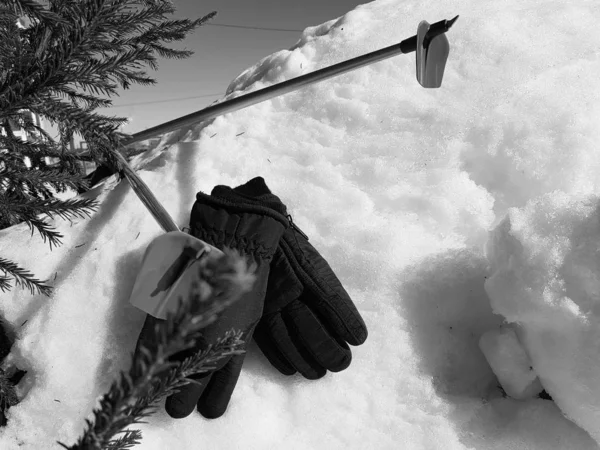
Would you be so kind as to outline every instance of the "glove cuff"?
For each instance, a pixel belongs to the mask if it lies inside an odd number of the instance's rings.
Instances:
[[[250,204],[263,207],[274,211],[285,217],[287,216],[287,211],[286,207],[281,201],[279,197],[271,193],[262,177],[256,177],[246,183],[233,189],[227,186],[219,185],[212,189],[211,196],[218,199],[223,205],[246,204]]]
[[[192,209],[190,225],[193,235],[217,247],[228,246],[238,249],[245,253],[255,254],[269,260],[276,248],[282,234],[289,226],[286,207],[276,195],[272,194],[261,177],[257,177],[245,184],[234,189],[223,185],[215,186],[210,196],[199,191],[196,196],[196,201]]]
[[[266,184],[264,178],[259,176],[252,179],[248,181],[248,182],[237,187],[233,190],[242,195],[252,197],[259,197],[268,194],[272,194],[272,193]]]
[[[285,224],[286,229],[289,223],[287,217],[287,208],[276,195],[272,194],[262,177],[256,177],[248,182],[235,188],[231,188],[227,186],[221,185],[214,187],[210,195],[206,194],[202,192],[198,192],[196,196],[197,201],[209,205],[227,208],[237,212],[253,212],[269,216]]]

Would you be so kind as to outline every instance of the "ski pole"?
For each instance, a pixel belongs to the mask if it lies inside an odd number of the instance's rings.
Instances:
[[[324,68],[224,102],[181,117],[134,134],[123,142],[123,146],[146,140],[152,137],[250,106],[300,88],[394,56],[398,54],[416,52],[416,76],[419,83],[426,88],[440,88],[445,66],[449,52],[449,43],[445,34],[456,21],[459,15],[449,20],[443,20],[430,25],[427,21],[420,22],[416,35],[406,39],[397,44]],[[137,195],[165,232],[179,231],[179,228],[145,183],[135,172],[118,150],[115,155],[122,165],[124,175]]]
[[[440,21],[430,25],[424,20],[419,25],[418,34],[406,39],[399,43],[298,77],[258,90],[181,117],[134,134],[131,139],[125,141],[123,145],[128,145],[148,139],[157,135],[169,132],[262,102],[293,91],[305,86],[316,83],[403,53],[405,54],[417,51],[417,79],[424,88],[440,87],[443,70],[448,55],[448,51],[437,54],[438,42],[443,46],[444,39],[447,45],[447,39],[444,35],[459,17],[458,15],[452,19]],[[430,82],[437,75],[439,83]]]

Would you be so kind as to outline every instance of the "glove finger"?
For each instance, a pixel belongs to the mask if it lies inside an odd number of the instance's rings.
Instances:
[[[300,296],[304,289],[301,281],[296,274],[290,262],[279,245],[271,261],[270,270],[265,298],[263,315],[268,315],[279,312],[285,306]]]
[[[292,340],[309,352],[314,360],[321,366],[333,372],[339,372],[344,370],[349,367],[352,359],[352,354],[350,349],[345,342],[336,340],[319,319],[306,305],[301,299],[294,302],[284,309],[282,316],[288,330],[292,336]]]
[[[179,392],[168,397],[165,404],[165,411],[173,418],[178,419],[187,417],[191,414],[199,399],[205,390],[211,378],[215,374],[210,372],[199,376],[194,376],[195,383],[188,383],[179,389]]]
[[[193,383],[188,383],[178,388],[179,392],[168,397],[165,404],[165,411],[173,418],[177,419],[187,417],[193,410],[198,399],[201,395],[208,382],[209,373],[204,374],[205,380],[201,380],[202,385],[197,385]],[[165,321],[149,315],[147,315],[136,344],[135,355],[140,354],[142,345],[150,351],[154,351],[157,347],[157,343],[154,337],[154,329],[155,325]],[[157,378],[162,380],[168,376],[170,371],[166,370],[157,374]],[[175,356],[181,356],[180,360],[190,355],[183,353],[190,353],[194,350],[187,350]],[[179,360],[173,356],[172,360]]]
[[[322,317],[335,335],[353,345],[361,345],[366,339],[368,334],[365,322],[339,280],[327,262],[311,244],[301,236],[297,235],[293,230],[287,230],[280,242],[280,246],[305,288],[304,292],[310,291],[314,294],[305,300],[311,300],[310,307]]]
[[[266,321],[264,326],[262,336],[259,336],[257,343],[267,358],[269,358],[269,353],[264,352],[263,348],[269,348],[269,345],[262,346],[261,341],[273,343],[277,346],[280,355],[293,367],[306,378],[313,380],[321,378],[326,374],[326,369],[319,364],[313,357],[312,354],[303,347],[298,340],[293,339],[288,326],[280,315],[276,314],[269,317]],[[294,336],[298,336],[298,330],[294,330]],[[302,330],[305,334],[307,331],[312,332],[312,330]]]
[[[246,353],[232,356],[228,362],[219,370],[214,372],[205,390],[197,402],[197,408],[200,414],[206,418],[211,419],[220,417],[225,413],[241,372],[242,367]]]
[[[254,333],[254,339],[262,352],[271,364],[284,375],[294,375],[297,371],[287,360],[284,355],[280,352],[276,343],[269,336],[266,321],[266,319],[261,319]]]

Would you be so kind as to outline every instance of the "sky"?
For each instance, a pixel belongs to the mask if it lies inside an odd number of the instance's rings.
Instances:
[[[460,17],[448,34],[451,50],[441,88],[424,90],[416,81],[414,54],[394,57],[262,103],[162,136],[158,143],[129,162],[181,228],[187,226],[197,191],[209,193],[215,185],[237,186],[261,175],[340,279],[366,322],[370,334],[363,345],[352,348],[353,361],[347,369],[313,381],[278,373],[251,341],[244,367],[226,414],[211,421],[194,412],[185,419],[172,420],[162,408],[138,428],[144,434],[139,450],[179,449],[314,450],[565,450],[600,450],[600,246],[600,154],[599,4],[585,0],[561,1],[521,0],[491,1],[465,0],[425,3],[419,0],[380,0],[317,20],[284,49],[255,57],[223,83],[227,100],[392,44],[415,33],[419,22]],[[163,232],[126,182],[113,177],[81,196],[98,200],[99,206],[90,218],[48,220],[64,237],[62,246],[52,249],[23,223],[0,231],[1,254],[55,287],[52,297],[44,297],[16,287],[1,296],[0,311],[17,339],[2,368],[28,371],[16,388],[20,402],[7,412],[8,425],[0,430],[0,448],[10,450],[59,448],[54,442],[74,443],[111,384],[126,370],[146,315],[128,302],[146,247]],[[538,396],[543,387],[552,399]]]
[[[199,2],[194,0],[174,0],[177,10],[175,17],[200,18],[213,11],[219,13],[208,23],[251,27],[285,29],[297,31],[273,31],[205,25],[190,34],[186,40],[173,44],[174,48],[186,48],[196,52],[190,58],[183,60],[169,60],[160,58],[158,71],[147,70],[158,81],[156,86],[134,86],[130,89],[120,91],[120,96],[113,100],[113,108],[97,110],[101,113],[129,117],[132,123],[122,128],[125,132],[134,133],[204,108],[223,95],[230,81],[254,62],[276,51],[290,47],[296,42],[304,28],[338,17],[362,3],[354,0],[334,0],[326,2],[311,0],[300,2],[289,0],[257,0],[250,2],[242,0],[212,0]],[[206,95],[206,98],[189,98]],[[180,99],[175,101],[163,102],[172,99]]]

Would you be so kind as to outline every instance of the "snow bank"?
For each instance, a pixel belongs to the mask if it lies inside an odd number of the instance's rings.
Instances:
[[[597,386],[600,379],[600,218],[599,199],[598,195],[572,196],[559,191],[529,201],[523,209],[511,208],[507,216],[491,234],[487,249],[492,274],[485,284],[494,312],[503,315],[508,321],[518,323],[522,332],[520,339],[530,355],[535,370],[546,389],[563,412],[599,441],[600,437],[600,391]]]
[[[564,417],[557,405],[591,433],[596,412],[582,416],[597,400],[591,389],[597,366],[593,300],[582,300],[595,289],[593,243],[577,251],[570,248],[572,236],[591,237],[594,213],[591,205],[570,206],[557,195],[542,197],[565,220],[541,219],[545,206],[531,206],[532,227],[522,226],[529,214],[511,210],[511,224],[523,249],[523,283],[497,285],[490,291],[495,311],[527,325],[526,344],[540,377],[557,402],[536,399],[520,402],[502,397],[495,377],[477,344],[482,333],[500,325],[505,317],[494,313],[483,283],[491,274],[482,251],[489,232],[511,207],[524,207],[528,201],[560,188],[567,195],[599,194],[598,119],[600,100],[597,6],[585,0],[567,2],[452,0],[434,3],[414,0],[381,0],[358,7],[341,17],[305,30],[294,47],[270,55],[233,80],[226,99],[396,43],[414,34],[421,19],[430,22],[461,15],[449,35],[451,51],[442,88],[427,91],[416,83],[414,56],[399,56],[164,137],[154,149],[133,159],[134,167],[181,227],[187,225],[196,191],[209,192],[216,184],[238,185],[260,174],[288,206],[295,220],[336,271],[370,327],[367,343],[353,350],[353,362],[348,370],[313,381],[279,375],[252,344],[227,414],[212,422],[195,413],[183,420],[172,420],[161,410],[144,425],[141,450],[177,449],[406,449],[410,450],[599,449],[588,433]],[[62,247],[52,250],[22,224],[0,232],[1,255],[52,281],[56,293],[47,299],[16,288],[1,297],[0,311],[15,328],[18,339],[8,362],[28,371],[19,387],[20,403],[9,410],[7,427],[0,431],[0,449],[33,450],[74,442],[101,396],[121,370],[126,369],[145,316],[127,303],[145,247],[161,230],[127,185],[111,180],[86,195],[97,198],[101,206],[91,219],[70,223],[52,222],[65,236]],[[502,256],[518,250],[509,238],[493,245],[500,269]],[[559,298],[559,280],[581,280]],[[545,295],[514,296],[502,292],[542,292],[550,281]],[[560,273],[563,261],[574,273]],[[548,331],[549,325],[561,323],[562,329]]]

